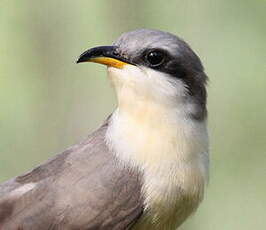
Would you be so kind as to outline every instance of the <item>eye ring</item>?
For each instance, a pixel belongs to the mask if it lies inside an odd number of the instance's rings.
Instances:
[[[153,67],[157,67],[161,65],[164,61],[165,59],[165,54],[162,52],[158,50],[154,50],[147,52],[147,54],[145,55],[145,59],[148,64]]]

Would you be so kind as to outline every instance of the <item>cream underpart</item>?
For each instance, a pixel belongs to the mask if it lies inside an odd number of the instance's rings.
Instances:
[[[122,69],[108,67],[108,75],[116,91],[118,103],[118,108],[114,113],[107,131],[106,138],[108,145],[110,146],[122,163],[127,163],[142,170],[144,175],[143,190],[145,202],[145,208],[144,215],[134,229],[154,229],[167,230],[174,229],[182,223],[195,209],[202,198],[205,183],[208,176],[208,139],[206,125],[206,121],[196,121],[189,118],[188,114],[192,112],[194,108],[193,104],[184,101],[184,96],[187,94],[185,85],[179,80],[171,78],[165,74],[143,67],[136,67],[132,65],[127,65]]]

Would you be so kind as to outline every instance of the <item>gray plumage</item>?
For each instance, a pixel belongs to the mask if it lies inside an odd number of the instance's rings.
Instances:
[[[107,147],[104,140],[107,124],[106,122],[102,127],[92,134],[83,142],[68,149],[51,160],[28,173],[17,177],[1,185],[0,186],[0,230],[71,230],[69,229],[89,230],[97,229],[102,230],[111,229],[120,230],[129,229],[130,227],[142,213],[142,205],[140,192],[141,184],[141,178],[140,173],[125,167],[121,166],[117,160]],[[12,196],[12,192],[24,185],[31,183],[35,183],[36,187],[21,196]]]
[[[141,29],[123,34],[110,46],[95,47],[86,51],[78,58],[77,63],[90,61],[107,65],[109,77],[117,93],[118,108],[108,120],[96,131],[79,144],[72,147],[28,173],[10,180],[0,185],[0,230],[125,230],[129,229],[140,230],[152,229],[161,230],[175,230],[196,209],[203,196],[204,186],[208,176],[208,138],[206,124],[207,115],[206,102],[206,84],[207,78],[200,60],[186,42],[171,34],[162,31]]]
[[[197,55],[189,46],[185,41],[170,33],[157,30],[145,29],[138,29],[140,30],[131,31],[123,34],[112,44],[118,47],[118,53],[127,60],[137,65],[141,65],[146,66],[147,64],[143,58],[143,56],[147,50],[160,50],[168,54],[169,58],[165,64],[155,69],[168,74],[172,77],[182,80],[186,86],[189,92],[188,98],[185,99],[190,101],[196,106],[196,110],[190,115],[193,119],[201,121],[205,119],[207,115],[206,102],[207,93],[206,92],[206,83],[208,79],[205,73],[201,61]]]

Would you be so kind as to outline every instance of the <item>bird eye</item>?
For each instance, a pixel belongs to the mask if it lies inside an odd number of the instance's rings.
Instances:
[[[164,54],[162,52],[158,51],[152,51],[148,53],[147,53],[146,57],[146,61],[152,66],[158,66],[162,64],[164,60]]]

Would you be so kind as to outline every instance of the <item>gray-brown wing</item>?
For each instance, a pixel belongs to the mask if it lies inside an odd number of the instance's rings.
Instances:
[[[110,151],[105,144],[104,137],[107,125],[105,125],[89,136],[86,141],[67,150],[46,163],[36,168],[31,172],[13,179],[1,185],[0,186],[0,230],[68,230],[72,229],[87,230],[105,230],[109,229],[120,230],[129,229],[142,214],[143,206],[141,194],[141,174],[137,171],[121,165]]]

